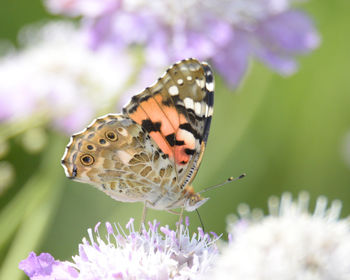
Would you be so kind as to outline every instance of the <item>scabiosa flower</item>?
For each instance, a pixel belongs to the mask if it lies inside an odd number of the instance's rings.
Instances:
[[[84,28],[89,35],[90,47],[97,48],[108,43],[120,47],[136,43],[145,46],[145,56],[148,67],[163,66],[185,57],[195,57],[201,60],[210,60],[230,85],[236,86],[246,71],[250,57],[256,57],[262,61],[274,70],[283,75],[289,75],[297,71],[296,55],[308,53],[319,45],[319,36],[311,20],[306,14],[291,8],[292,2],[300,2],[296,0],[243,0],[233,1],[225,0],[221,1],[209,0],[183,0],[179,1],[165,0],[130,0],[126,1],[118,0],[90,1],[76,0],[65,1],[57,0],[46,0],[47,5],[52,12],[70,15],[82,15]]]
[[[160,227],[156,221],[148,223],[148,228],[144,227],[140,233],[134,230],[133,218],[126,226],[126,231],[120,226],[113,226],[107,221],[106,225],[107,235],[105,239],[101,237],[98,230],[100,223],[96,224],[94,237],[92,230],[88,228],[89,240],[84,238],[82,244],[79,245],[79,255],[73,256],[73,262],[63,262],[54,260],[52,256],[46,253],[36,256],[33,252],[18,266],[32,279],[38,280],[47,279],[152,279],[194,279],[210,270],[218,254],[218,251],[215,244],[218,238],[214,233],[210,236],[199,229],[198,234],[194,234],[190,237],[188,226],[188,219],[186,219],[186,226],[181,225],[178,231],[170,230],[168,226]]]
[[[46,119],[61,129],[70,133],[84,126],[88,120],[105,108],[115,103],[121,90],[124,90],[132,70],[132,62],[128,55],[124,52],[112,50],[105,47],[95,51],[86,46],[83,36],[73,24],[65,22],[52,22],[41,27],[29,27],[22,32],[20,37],[23,46],[22,50],[8,52],[6,56],[0,58],[0,122],[13,123],[33,118]]]
[[[308,212],[309,196],[304,192],[299,195],[298,201],[293,201],[290,194],[283,194],[280,201],[275,197],[270,199],[269,204],[270,216],[263,217],[261,211],[250,211],[247,205],[240,206],[241,219],[229,222],[229,230],[231,234],[231,241],[216,264],[215,270],[208,279],[277,279],[293,279],[326,280],[336,279],[341,280],[350,279],[350,226],[349,219],[339,219],[341,205],[340,201],[334,201],[328,209],[326,197],[318,197],[313,214]]]

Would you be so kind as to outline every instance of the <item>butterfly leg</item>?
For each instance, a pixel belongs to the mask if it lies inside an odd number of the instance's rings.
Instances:
[[[143,212],[142,210],[142,215],[141,219],[139,232],[141,233],[142,227],[142,225],[144,225],[147,213],[147,209],[148,209],[147,205],[147,201],[145,201],[144,203]]]
[[[179,228],[182,223],[184,208],[183,206],[180,211],[181,212],[177,212],[173,210],[169,210],[168,208],[167,212],[173,214],[180,216],[179,217],[179,219],[177,223],[177,231],[179,231]]]
[[[167,212],[175,215],[179,215],[182,213],[178,212],[177,212],[173,210],[167,210]]]
[[[181,209],[179,213],[178,212],[179,218],[176,229],[178,237],[179,239],[180,233],[180,228],[182,224],[183,220],[183,217],[184,207],[181,207]]]

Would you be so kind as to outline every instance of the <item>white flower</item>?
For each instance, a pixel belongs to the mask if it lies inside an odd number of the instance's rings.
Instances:
[[[65,22],[54,22],[39,28],[27,28],[22,34],[25,48],[17,52],[12,52],[0,60],[0,112],[0,120],[15,121],[30,117],[35,114],[46,116],[56,124],[67,131],[74,131],[86,125],[96,112],[111,105],[125,85],[131,73],[130,60],[125,53],[113,50],[106,47],[95,51],[87,47],[82,33],[75,28],[73,24]]]
[[[341,203],[335,200],[327,210],[327,201],[325,197],[318,198],[314,212],[311,215],[308,211],[309,196],[305,193],[301,193],[297,201],[293,201],[290,194],[284,194],[280,201],[276,198],[270,199],[269,204],[270,216],[261,217],[259,210],[250,212],[248,206],[240,206],[241,219],[230,223],[229,228],[232,239],[229,245],[224,251],[217,263],[214,271],[208,279],[233,279],[256,280],[264,279],[269,280],[346,280],[350,279],[350,225],[349,220],[339,218],[341,207]]]

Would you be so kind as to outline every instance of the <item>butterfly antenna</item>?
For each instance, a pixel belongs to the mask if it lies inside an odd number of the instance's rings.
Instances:
[[[205,232],[204,225],[201,217],[199,213],[198,209],[196,209],[197,214],[200,221],[203,232]]]
[[[227,184],[228,183],[235,181],[236,181],[245,177],[246,175],[244,172],[243,174],[237,177],[232,177],[232,176],[227,179],[227,180],[222,183],[209,187],[204,189],[197,193],[199,194],[215,189]]]

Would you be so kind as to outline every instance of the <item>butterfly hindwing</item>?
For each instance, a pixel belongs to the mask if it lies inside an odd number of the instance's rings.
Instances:
[[[172,197],[176,197],[177,194],[168,189],[172,185],[177,186],[177,181],[176,174],[173,167],[144,129],[129,118],[122,115],[118,115],[110,114],[97,119],[83,131],[72,136],[62,160],[62,165],[64,166],[67,177],[77,181],[92,184],[99,189],[117,200],[124,201],[145,201],[156,202],[160,193],[161,195],[166,189]]]

